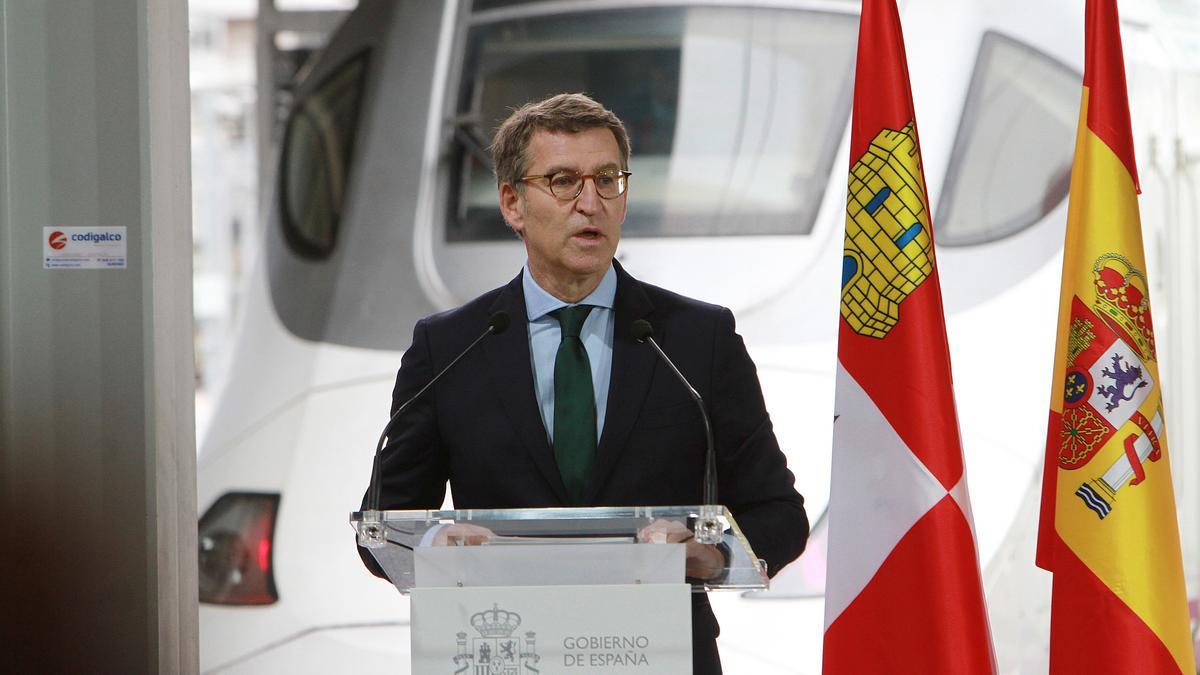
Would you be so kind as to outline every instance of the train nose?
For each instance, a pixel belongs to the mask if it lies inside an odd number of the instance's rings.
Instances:
[[[372,448],[390,396],[391,375],[314,388],[253,424],[228,447],[207,449],[198,471],[200,505],[205,515],[201,520],[199,549],[203,576],[200,612],[201,670],[208,672],[338,672],[352,666],[378,665],[390,669],[407,662],[409,603],[395,588],[369,574],[359,559],[348,515],[358,509],[369,478]]]

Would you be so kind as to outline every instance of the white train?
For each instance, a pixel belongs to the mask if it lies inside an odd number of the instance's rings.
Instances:
[[[417,318],[456,305],[513,277],[525,256],[500,219],[485,147],[493,126],[515,105],[561,91],[588,91],[626,120],[633,142],[630,208],[618,257],[639,278],[732,308],[757,364],[778,434],[814,521],[819,523],[827,502],[835,353],[849,130],[859,4],[848,0],[676,1],[362,0],[301,80],[287,129],[262,254],[249,279],[231,371],[198,457],[201,528],[201,669],[206,672],[326,672],[408,668],[408,601],[362,568],[346,516],[360,503],[402,352]],[[981,560],[990,569],[1004,541],[1029,535],[1010,528],[1042,458],[1066,200],[1082,72],[1083,3],[923,1],[906,3],[902,14],[931,204]],[[726,673],[818,672],[824,554],[819,526],[809,551],[761,598],[724,593],[715,597]],[[1001,664],[1023,657],[998,635]]]

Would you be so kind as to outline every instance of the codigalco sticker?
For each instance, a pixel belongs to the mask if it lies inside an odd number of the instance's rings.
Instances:
[[[127,239],[126,226],[113,227],[43,227],[43,269],[125,269],[127,265]]]

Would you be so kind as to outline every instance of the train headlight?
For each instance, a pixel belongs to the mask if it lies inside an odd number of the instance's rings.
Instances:
[[[263,605],[277,602],[278,596],[273,579],[272,548],[275,520],[280,498],[278,494],[254,493],[227,493],[219,498],[207,511],[199,522],[199,601],[208,603],[232,605]]]

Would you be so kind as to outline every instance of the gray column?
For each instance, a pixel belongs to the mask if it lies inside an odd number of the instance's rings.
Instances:
[[[0,672],[193,672],[197,671],[195,457],[194,452],[187,34],[186,0],[29,1],[0,0]],[[127,227],[127,269],[43,270],[43,227]]]

